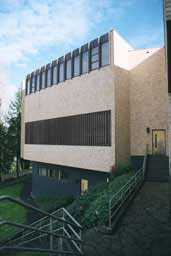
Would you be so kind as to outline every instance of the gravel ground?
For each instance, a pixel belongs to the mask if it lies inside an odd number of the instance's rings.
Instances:
[[[117,229],[111,234],[109,234],[99,227],[86,231],[83,236],[84,240],[88,243],[84,246],[85,256],[171,256],[171,220],[169,217],[169,194],[168,183],[152,182],[146,182],[136,197],[118,225]]]

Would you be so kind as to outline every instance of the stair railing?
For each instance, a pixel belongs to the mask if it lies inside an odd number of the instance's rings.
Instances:
[[[55,211],[61,216],[59,217],[54,214],[55,213],[51,214],[38,208],[31,205],[22,201],[23,200],[16,199],[10,196],[0,196],[0,201],[9,201],[21,206],[27,209],[31,209],[35,212],[41,213],[44,217],[40,220],[37,221],[31,225],[22,224],[7,220],[0,220],[0,227],[4,225],[15,226],[13,227],[21,228],[25,233],[13,240],[8,242],[6,245],[0,247],[0,252],[19,251],[24,251],[47,252],[51,254],[66,255],[83,255],[82,248],[82,228],[80,224],[75,220],[65,208],[60,208],[62,209]],[[43,237],[47,237],[49,240],[49,248],[44,248],[41,246],[34,248],[30,243],[37,241]],[[63,249],[67,247],[67,250]],[[25,246],[27,243],[27,247]]]
[[[133,175],[124,186],[109,199],[109,221],[108,219],[109,225],[109,229],[111,230],[116,224],[120,217],[123,213],[125,208],[129,202],[133,197],[140,187],[144,181],[145,177],[146,165],[147,156],[145,155],[142,168]]]

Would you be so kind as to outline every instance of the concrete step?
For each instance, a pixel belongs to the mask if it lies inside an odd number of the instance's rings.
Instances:
[[[166,182],[168,181],[169,173],[169,164],[168,157],[166,156],[148,156],[147,163],[147,167],[146,180],[149,181],[157,181]]]
[[[164,176],[166,177],[162,176],[164,177],[158,176],[146,176],[145,179],[146,181],[155,182],[168,182],[169,176]]]
[[[154,165],[150,165],[147,163],[148,168],[154,170],[152,169],[161,170],[168,170],[169,168],[167,164],[166,166],[160,165],[158,166]]]
[[[162,175],[168,175],[169,174],[169,170],[167,169],[159,169],[153,168],[155,169],[149,169],[148,167],[148,173],[150,174],[154,174],[155,176],[156,173]]]

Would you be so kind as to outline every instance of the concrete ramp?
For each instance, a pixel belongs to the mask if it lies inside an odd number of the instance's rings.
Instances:
[[[100,228],[95,228],[86,232],[84,236],[85,241],[89,241],[94,244],[96,248],[85,246],[86,255],[92,255],[101,256],[105,255],[112,256],[171,256],[171,219],[169,219],[169,190],[168,183],[164,182],[145,182],[145,183],[130,206],[127,210],[126,213],[120,221],[117,228],[113,234],[109,234],[105,233],[104,229]]]

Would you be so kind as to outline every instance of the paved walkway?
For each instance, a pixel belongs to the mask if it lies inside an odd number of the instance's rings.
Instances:
[[[84,235],[84,239],[93,246],[85,246],[85,255],[88,256],[154,256],[171,256],[171,218],[169,221],[169,194],[168,183],[146,182],[133,202],[120,222],[116,231],[112,234],[108,234],[104,232],[101,228],[97,228],[86,231]]]

